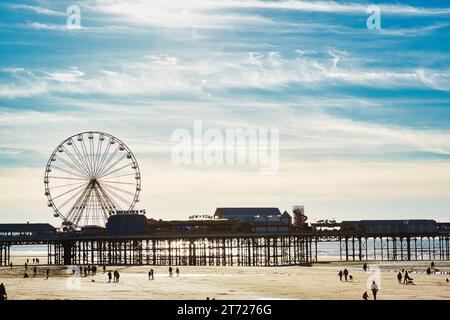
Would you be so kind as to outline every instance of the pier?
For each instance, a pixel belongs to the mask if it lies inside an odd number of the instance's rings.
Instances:
[[[0,236],[0,265],[7,266],[11,261],[11,246],[22,245],[48,245],[48,265],[83,265],[87,264],[106,265],[123,265],[222,266],[271,266],[304,265],[316,262],[324,262],[328,260],[318,254],[319,244],[325,242],[334,242],[339,244],[341,261],[450,261],[450,232],[438,232],[431,234],[410,233],[406,234],[372,234],[352,233],[340,231],[313,231],[280,233],[216,234],[163,234],[139,236],[91,236],[60,234],[45,236]]]

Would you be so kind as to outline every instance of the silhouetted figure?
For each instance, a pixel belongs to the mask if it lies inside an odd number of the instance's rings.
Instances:
[[[178,278],[180,275],[180,271],[178,267],[176,269],[176,274]]]
[[[151,276],[151,280],[154,280],[154,270],[152,269],[150,270]]]
[[[10,269],[14,268],[13,267],[13,263],[11,261],[10,265]]]
[[[27,273],[28,272],[25,272],[23,278],[28,278],[29,277]]]
[[[353,276],[351,275],[349,275],[349,280],[352,281],[353,281]]]
[[[363,294],[362,298],[364,299],[362,300],[368,300],[368,296],[369,297],[367,292],[366,290]]]
[[[112,274],[110,270],[108,273],[108,283],[110,283],[112,278]]]
[[[37,257],[36,260],[37,264],[41,263],[40,262],[40,261]]]
[[[435,267],[435,263],[433,262],[431,262],[431,268],[434,268]]]
[[[348,281],[348,277],[349,271],[345,268],[343,273],[344,275],[345,282],[346,281]]]
[[[34,264],[36,259],[34,257],[33,260],[33,264]]]
[[[84,267],[83,269],[84,273],[84,277],[87,277],[87,267]]]
[[[7,296],[6,289],[3,283],[1,283],[0,286],[0,300],[7,300]]]
[[[371,287],[371,289],[373,294],[374,300],[376,300],[378,289],[378,287],[375,281],[373,281]]]
[[[120,275],[118,271],[116,271],[118,270],[114,271],[114,281],[112,282],[119,282]]]
[[[447,278],[446,277],[446,282],[449,283],[449,279]]]
[[[363,266],[363,271],[365,271],[366,273],[367,269],[367,263],[364,263]]]
[[[342,281],[343,273],[341,269],[338,274],[338,275],[340,279],[340,281]]]
[[[398,272],[397,277],[398,283],[401,284],[402,280],[402,273],[400,272]]]
[[[106,273],[106,265],[103,265],[103,273]]]
[[[173,275],[173,269],[170,265],[169,270],[169,277],[172,277]]]
[[[38,267],[34,266],[33,271],[33,278],[36,276],[37,272],[37,268]]]
[[[26,272],[28,268],[28,264],[26,262],[24,266],[25,266],[25,270]]]
[[[92,269],[93,274],[95,277],[97,270],[97,266],[93,266]]]
[[[27,258],[26,263],[29,264],[29,259],[28,260]]]
[[[404,277],[403,284],[407,284],[409,280],[413,280],[409,277],[408,271],[405,271]]]
[[[46,269],[46,280],[48,280],[50,271],[49,269]]]

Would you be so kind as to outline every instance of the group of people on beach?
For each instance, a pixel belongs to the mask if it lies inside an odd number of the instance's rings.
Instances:
[[[173,269],[170,265],[169,268],[169,277],[173,277]],[[180,275],[180,271],[178,267],[176,269],[176,274],[178,278]]]
[[[29,278],[28,271],[28,264],[26,263],[24,264],[25,270],[23,277],[24,278]],[[33,273],[32,277],[35,278],[37,276],[37,272],[38,270],[36,265],[34,265],[32,271],[33,269]],[[46,281],[49,277],[50,273],[50,269],[46,269],[45,273],[46,277]],[[12,270],[12,264],[11,262],[10,267]],[[28,259],[27,260],[28,262]]]
[[[83,277],[88,277],[86,276],[91,275],[95,276],[97,272],[97,266],[93,266],[87,265],[89,266],[79,267],[80,273],[81,274],[85,276]],[[75,273],[75,269],[74,270],[73,268],[72,273]]]
[[[340,281],[344,281],[343,280],[344,277],[345,281],[348,281],[348,279],[353,280],[353,276],[349,275],[349,272],[345,267],[344,270],[340,270],[338,274]]]
[[[408,271],[403,269],[397,273],[397,279],[399,284],[414,284],[413,282],[413,278],[410,277]]]
[[[379,290],[377,283],[374,281],[372,281],[371,288],[372,293],[374,301],[375,300],[377,300],[377,294]],[[368,300],[369,298],[369,296],[366,290],[363,294],[363,300]]]
[[[155,270],[151,269],[150,270],[148,273],[148,279],[150,280],[154,280],[154,271]],[[169,274],[169,277],[173,277],[173,269],[170,265],[168,270]],[[180,269],[177,267],[175,270],[176,276],[179,277],[180,275]]]
[[[118,283],[120,279],[120,274],[116,269],[112,274],[111,269],[108,273],[108,283],[110,283],[112,278],[112,276],[114,276],[113,283]]]

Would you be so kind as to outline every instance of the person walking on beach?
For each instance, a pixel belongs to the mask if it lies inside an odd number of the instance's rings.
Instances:
[[[154,270],[152,269],[150,270],[151,276],[151,280],[154,280]]]
[[[373,295],[375,301],[376,299],[378,290],[378,286],[375,281],[373,281],[371,287],[371,288]]]
[[[37,269],[36,265],[35,267],[34,265],[33,272],[33,278],[36,277]]]
[[[363,294],[362,298],[364,299],[362,300],[368,300],[368,296],[369,297],[367,292],[366,290]]]
[[[180,275],[180,271],[178,267],[176,269],[176,274],[178,278]]]
[[[50,279],[49,278],[50,269],[49,271],[49,269],[46,269],[46,280]]]
[[[367,270],[367,263],[364,263],[363,266],[363,271],[366,272]]]
[[[409,280],[409,276],[408,271],[405,271],[404,277],[403,284],[407,284],[408,280]]]
[[[348,277],[349,271],[345,268],[343,273],[344,275],[345,281],[348,281]]]
[[[169,267],[169,277],[172,277],[173,275],[173,269],[170,265]]]
[[[338,274],[340,279],[340,281],[342,281],[343,273],[341,269]]]
[[[13,267],[13,263],[11,261],[10,265],[10,269],[14,268]]]
[[[397,275],[398,283],[401,284],[402,280],[402,273],[400,272],[399,271]]]
[[[7,300],[7,295],[5,287],[3,283],[1,283],[0,286],[0,300]]]
[[[110,283],[112,278],[112,274],[110,270],[108,273],[108,283]]]
[[[106,273],[106,265],[103,265],[103,273]]]
[[[25,271],[27,271],[28,267],[27,261],[25,264]]]
[[[35,258],[33,258],[33,264],[35,264]]]
[[[114,271],[114,281],[112,282],[119,282],[120,275],[118,271],[116,271],[118,270]]]

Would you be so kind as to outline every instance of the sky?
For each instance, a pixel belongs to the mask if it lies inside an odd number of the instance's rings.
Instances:
[[[49,222],[57,226],[60,222],[47,206],[43,180],[45,165],[54,148],[65,139],[79,132],[94,130],[110,133],[124,141],[137,157],[142,175],[142,192],[138,209],[146,209],[148,218],[183,219],[193,214],[212,214],[216,207],[252,206],[275,207],[290,211],[293,205],[304,205],[310,221],[334,218],[338,220],[423,218],[450,221],[450,6],[448,1],[358,1],[175,0],[153,1],[136,0],[36,1],[7,1],[0,2],[0,222]],[[172,133],[181,128],[193,131],[195,121],[202,121],[204,127],[218,130],[275,128],[279,130],[279,171],[272,175],[261,175],[258,165],[175,164],[171,159]],[[377,5],[380,10],[381,29],[368,29],[369,5]],[[68,9],[73,4],[80,8],[80,28],[67,28]]]

